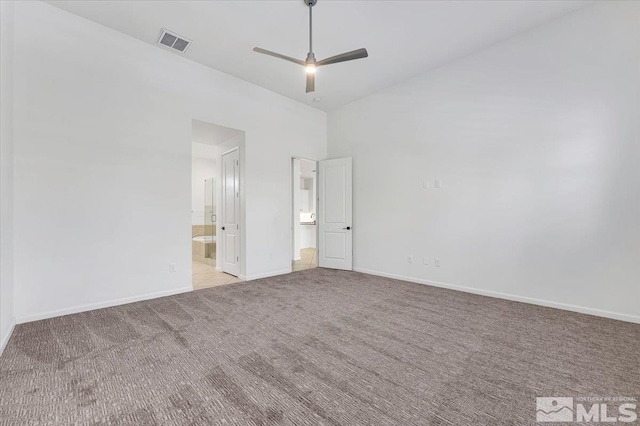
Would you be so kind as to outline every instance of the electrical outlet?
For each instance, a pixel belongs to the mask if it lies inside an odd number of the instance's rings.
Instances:
[[[440,179],[436,179],[435,182],[435,188],[441,188],[442,186],[442,180]]]
[[[428,257],[424,257],[423,260],[423,264],[425,265],[429,265],[429,259]]]
[[[434,258],[434,266],[439,267],[441,266],[440,259],[438,258]]]
[[[425,180],[424,182],[423,180],[423,189],[428,189],[429,187],[429,181]]]
[[[172,272],[176,272],[176,265],[175,263],[171,263],[169,266],[169,271]]]
[[[413,263],[413,256],[409,255],[407,259],[408,263]]]

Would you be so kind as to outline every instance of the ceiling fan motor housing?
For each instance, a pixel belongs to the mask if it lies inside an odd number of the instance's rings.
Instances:
[[[317,62],[313,52],[312,11],[313,6],[317,5],[317,0],[303,0],[305,4],[309,7],[309,51],[304,61],[264,49],[256,47],[253,50],[259,53],[268,55],[304,66],[306,70],[306,93],[315,91],[315,75],[316,67],[349,61],[356,59],[366,58],[368,55],[367,50],[363,48],[333,56]]]
[[[305,63],[310,64],[314,64],[316,63],[316,59],[314,53],[309,51],[305,60]]]

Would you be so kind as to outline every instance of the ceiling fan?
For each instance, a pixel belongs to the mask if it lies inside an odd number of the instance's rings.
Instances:
[[[295,63],[304,66],[307,74],[306,81],[306,93],[315,91],[315,74],[317,67],[368,57],[367,50],[363,48],[337,55],[332,57],[317,61],[313,52],[312,45],[312,7],[317,4],[317,0],[304,0],[304,2],[309,8],[309,51],[304,61],[256,47],[252,50],[256,52],[268,55]]]

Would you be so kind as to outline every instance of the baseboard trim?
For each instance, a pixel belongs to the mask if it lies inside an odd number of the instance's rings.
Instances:
[[[11,323],[10,328],[9,326],[8,332],[6,336],[4,336],[0,342],[0,356],[1,356],[9,341],[13,333],[14,329],[16,325],[16,319],[14,318]]]
[[[72,314],[98,309],[106,308],[141,301],[164,297],[191,291],[193,291],[193,286],[170,290],[151,293],[112,300],[110,301],[94,303],[36,314],[19,317],[16,319],[16,323],[19,324],[57,317]]]
[[[496,298],[525,303],[575,312],[628,322],[640,324],[640,316],[636,316],[608,311],[551,301],[521,296],[505,293],[479,289],[457,285],[440,282],[421,279],[362,268],[354,268],[354,271],[378,276],[438,287],[475,294]]]
[[[260,274],[251,275],[246,278],[247,281],[254,280],[271,277],[281,275],[287,274],[291,272],[291,270],[287,269],[286,270],[282,270],[269,272]]]

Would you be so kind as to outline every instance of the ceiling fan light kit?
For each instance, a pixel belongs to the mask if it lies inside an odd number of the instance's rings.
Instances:
[[[304,66],[307,75],[306,80],[306,93],[315,91],[315,74],[318,67],[331,64],[369,57],[367,50],[363,48],[337,55],[332,57],[317,61],[313,52],[312,23],[312,9],[316,4],[318,0],[303,0],[309,9],[309,51],[304,61],[270,51],[257,47],[253,49],[256,52],[268,55]]]

